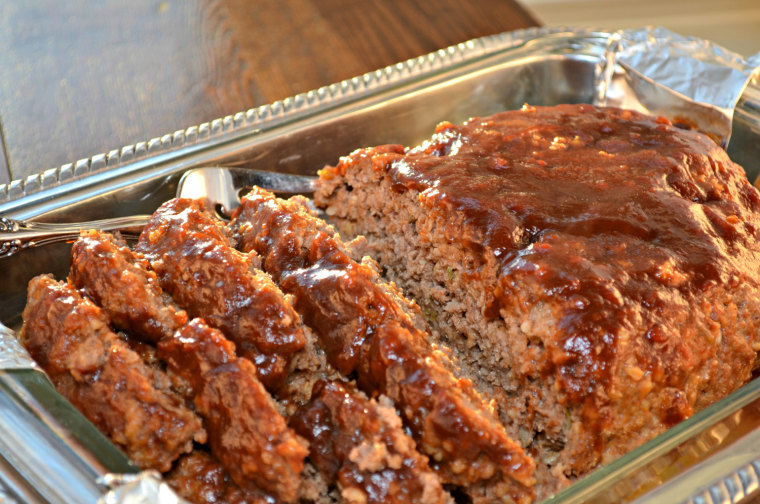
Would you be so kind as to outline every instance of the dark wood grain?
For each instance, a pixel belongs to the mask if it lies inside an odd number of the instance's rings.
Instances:
[[[477,37],[535,25],[536,21],[512,0],[457,1],[349,0],[180,0],[85,1],[27,0],[0,4],[0,112],[5,156],[0,161],[0,184],[10,175],[16,178],[253,107],[334,82]]]

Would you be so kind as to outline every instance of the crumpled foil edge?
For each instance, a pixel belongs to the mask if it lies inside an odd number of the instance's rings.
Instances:
[[[662,27],[649,27],[616,31],[608,38],[606,57],[598,70],[596,104],[632,109],[652,115],[663,116],[680,125],[700,130],[710,136],[725,149],[730,138],[734,109],[749,83],[760,78],[760,53],[747,59],[714,43],[693,37],[681,36]]]
[[[38,369],[38,366],[18,340],[15,332],[4,325],[0,323],[0,370]]]
[[[98,502],[98,504],[188,504],[185,500],[179,497],[170,486],[161,479],[161,474],[153,470],[150,470],[135,474],[105,474],[98,482],[109,489]]]

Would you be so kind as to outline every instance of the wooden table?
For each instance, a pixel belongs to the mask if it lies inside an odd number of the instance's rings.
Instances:
[[[26,0],[0,3],[0,147],[0,184],[69,162],[154,137],[306,91],[473,38],[537,25],[535,20],[514,0],[413,0],[130,0],[74,0],[66,3],[53,0]]]

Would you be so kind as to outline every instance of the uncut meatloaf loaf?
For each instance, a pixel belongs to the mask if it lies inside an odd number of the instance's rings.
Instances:
[[[706,136],[674,127],[669,121],[619,109],[576,105],[551,107],[529,107],[471,120],[464,125],[440,124],[430,139],[411,149],[393,145],[358,150],[322,170],[315,200],[347,239],[362,233],[385,274],[418,302],[442,341],[453,348],[465,372],[485,395],[495,399],[507,429],[536,458],[539,498],[646,441],[747,382],[757,365],[758,333],[760,197],[742,170]]]

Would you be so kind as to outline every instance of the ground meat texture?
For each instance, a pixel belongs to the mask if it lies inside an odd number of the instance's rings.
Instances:
[[[403,431],[400,419],[387,399],[381,399],[379,403],[367,398],[348,383],[322,381],[317,384],[310,402],[299,409],[289,422],[295,430],[310,442],[310,460],[318,467],[328,481],[338,482],[342,497],[348,503],[436,503],[451,502],[450,498],[443,490],[439,479],[428,466],[427,458],[418,453],[411,438]]]
[[[322,172],[315,200],[344,234],[365,234],[369,251],[389,276],[416,299],[444,342],[454,348],[467,374],[500,405],[500,417],[540,462],[538,496],[547,496],[566,483],[623,454],[746,383],[758,361],[758,243],[760,198],[741,169],[705,136],[673,127],[668,121],[618,109],[565,104],[557,107],[529,107],[469,121],[464,125],[441,124],[431,139],[412,149],[390,146],[358,150]]]
[[[293,414],[297,408],[306,403],[310,398],[315,384],[321,380],[334,380],[340,378],[340,374],[327,361],[324,350],[320,346],[316,338],[306,326],[305,331],[307,338],[307,344],[299,353],[294,356],[289,373],[283,385],[278,388],[275,396],[279,404],[283,409],[285,417]]]
[[[218,330],[209,327],[199,319],[194,319],[172,337],[161,341],[158,346],[158,355],[167,362],[170,370],[184,378],[191,386],[197,411],[204,418],[211,451],[240,487],[251,491],[260,488],[282,502],[293,502],[298,496],[300,476],[308,450],[305,443],[289,428],[266,390],[257,378],[254,365],[245,358],[235,358],[234,347]]]
[[[133,335],[155,344],[163,337],[168,337],[187,322],[186,312],[178,309],[164,293],[158,284],[155,274],[141,255],[133,252],[123,243],[118,242],[112,235],[92,230],[84,233],[73,245],[69,280],[105,311],[113,324]]]
[[[157,346],[157,357],[166,363],[168,370],[180,376],[188,385],[189,395],[194,396],[202,389],[207,373],[213,369],[236,360],[235,347],[233,343],[225,338],[221,332],[208,326],[202,319],[194,319],[185,326],[172,335],[160,341]]]
[[[294,354],[304,347],[306,340],[298,316],[268,275],[254,268],[249,256],[240,253],[231,247],[228,238],[216,219],[205,210],[199,201],[183,199],[173,199],[161,206],[144,229],[136,248],[150,260],[152,268],[157,272],[160,284],[193,317],[203,317],[209,325],[219,329],[234,342],[240,354],[255,363],[260,380],[271,390],[275,390],[281,385],[287,374],[288,365]]]
[[[49,376],[60,393],[65,397],[114,442],[123,448],[131,459],[141,467],[167,471],[175,459],[192,449],[193,441],[205,442],[206,434],[197,415],[185,407],[182,400],[167,390],[157,389],[154,384],[168,381],[156,376],[157,371],[151,369],[110,330],[107,319],[99,308],[69,285],[57,282],[50,276],[43,275],[30,280],[27,304],[23,313],[24,322],[20,336],[20,341]]]
[[[175,489],[178,495],[194,504],[274,504],[278,501],[262,492],[249,488],[243,489],[235,484],[220,463],[209,454],[202,451],[196,450],[180,459],[173,470],[165,476],[166,482]]]
[[[307,210],[298,208],[298,200],[285,202],[260,189],[254,189],[243,200],[232,221],[243,247],[251,246],[262,256],[264,268],[277,280],[284,291],[294,294],[296,308],[319,337],[332,364],[344,374],[357,373],[358,384],[370,394],[384,394],[394,401],[422,451],[431,456],[433,466],[443,481],[463,487],[475,501],[512,500],[522,502],[532,499],[533,463],[509,437],[468,381],[457,379],[444,363],[445,359],[430,342],[426,333],[417,329],[408,315],[388,295],[375,271],[350,259],[338,237],[322,231],[313,222],[315,218]]]
[[[361,345],[364,331],[386,318],[402,319],[407,324],[423,330],[427,328],[416,304],[407,301],[393,285],[379,280],[375,265],[370,261],[359,263],[351,258],[351,253],[339,236],[308,208],[305,198],[295,197],[288,200],[277,199],[265,191],[256,188],[243,199],[240,209],[231,222],[239,249],[262,253],[262,267],[278,281],[296,271],[304,278],[303,289],[315,288],[296,297],[296,303],[323,305],[327,303],[339,303],[334,307],[324,306],[322,310],[310,310],[307,315],[319,318],[322,311],[326,316],[310,323],[323,328],[318,337],[327,343],[323,345],[330,362],[344,375],[350,374],[357,366],[357,350]],[[332,291],[345,293],[336,299],[330,295]],[[308,278],[314,276],[316,281],[308,283]]]

